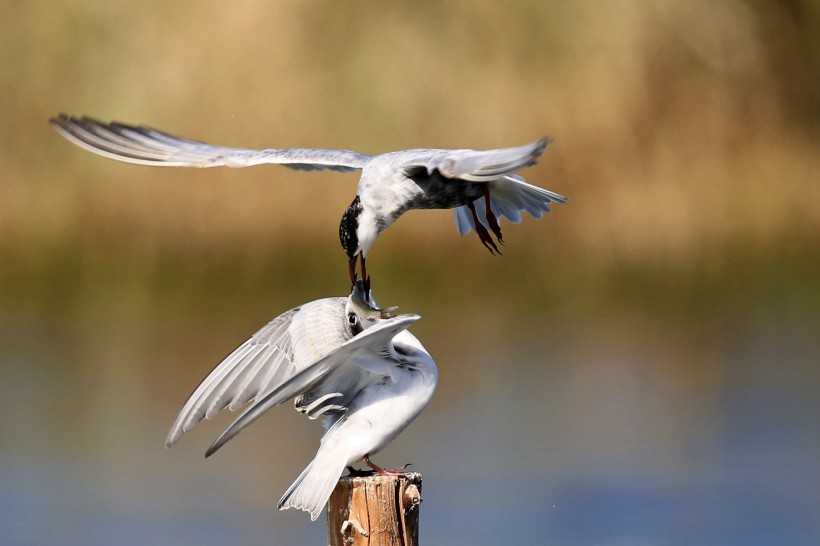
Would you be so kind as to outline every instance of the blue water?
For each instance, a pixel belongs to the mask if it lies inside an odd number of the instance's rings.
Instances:
[[[439,390],[428,410],[376,460],[393,467],[410,461],[424,476],[421,533],[422,544],[449,545],[545,544],[639,545],[644,544],[770,544],[811,545],[820,543],[820,337],[811,321],[770,321],[764,314],[732,321],[704,336],[704,330],[678,331],[680,323],[638,317],[561,322],[558,316],[525,332],[526,319],[511,325],[470,326],[453,336],[446,318],[427,317],[416,332],[437,359],[441,374]],[[66,323],[33,315],[4,317],[0,325],[3,352],[0,356],[0,544],[28,545],[259,544],[322,544],[327,539],[324,521],[310,522],[305,513],[276,511],[276,500],[312,457],[322,430],[285,407],[278,408],[208,461],[202,452],[230,418],[202,424],[170,451],[163,447],[165,433],[187,395],[220,357],[250,332],[238,327],[213,332],[147,324],[116,307],[84,322]]]

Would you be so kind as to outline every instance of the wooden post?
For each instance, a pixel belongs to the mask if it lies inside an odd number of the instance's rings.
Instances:
[[[404,474],[383,476],[377,475],[365,477],[341,477],[328,502],[328,532],[330,546],[418,546],[419,506],[421,502],[422,475],[418,473],[413,472]]]

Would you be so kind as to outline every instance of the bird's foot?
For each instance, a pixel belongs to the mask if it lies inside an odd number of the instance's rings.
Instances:
[[[491,201],[489,185],[485,184],[482,187],[485,203],[485,214],[490,228],[495,235],[498,241],[502,245],[504,245],[502,233],[496,217],[491,207]]]
[[[373,470],[376,473],[374,474],[383,476],[388,475],[395,475],[404,474],[406,468],[411,465],[409,463],[397,468],[393,469],[385,469],[376,465],[370,460],[369,455],[366,455],[363,459],[364,464]]]
[[[502,233],[496,217],[492,211],[488,209],[487,213],[487,217],[490,228],[500,244],[504,245]]]
[[[482,243],[493,255],[497,254],[502,256],[502,254],[493,240],[488,231],[481,223],[476,223],[475,228],[478,235]]]
[[[501,255],[501,254],[486,228],[479,220],[476,212],[474,202],[468,202],[467,206],[472,216],[475,230],[484,246],[494,255],[496,254]],[[490,210],[490,215],[495,221],[495,219]],[[500,227],[496,235],[500,234]],[[496,228],[498,227],[496,221]]]

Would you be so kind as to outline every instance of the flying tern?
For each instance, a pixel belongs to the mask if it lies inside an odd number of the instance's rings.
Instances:
[[[372,463],[369,457],[381,450],[418,416],[430,401],[437,384],[437,368],[430,354],[407,328],[421,318],[416,314],[392,315],[394,308],[383,310],[370,306],[363,282],[359,279],[348,298],[338,297],[316,300],[286,312],[274,319],[224,359],[202,382],[184,405],[167,436],[166,445],[170,447],[199,422],[212,417],[225,408],[235,410],[252,401],[248,408],[222,433],[206,452],[208,457],[271,408],[293,399],[297,410],[312,419],[323,416],[326,429],[316,456],[278,502],[279,509],[298,508],[309,512],[312,520],[318,519],[343,470],[361,460],[377,473],[392,473]]]
[[[503,217],[514,223],[522,221],[522,211],[540,219],[552,203],[563,203],[567,198],[554,192],[529,184],[514,172],[534,164],[550,141],[545,138],[522,146],[484,151],[435,149],[411,149],[372,156],[348,150],[300,149],[272,149],[256,150],[216,146],[172,135],[143,125],[135,126],[117,122],[105,123],[89,117],[77,117],[61,114],[49,120],[52,126],[71,142],[94,153],[117,160],[144,165],[182,167],[245,167],[263,164],[278,164],[300,170],[362,171],[355,198],[343,214],[339,231],[341,244],[348,257],[351,283],[355,284],[357,259],[360,259],[361,279],[368,280],[365,263],[368,252],[379,234],[407,211],[413,209],[455,209],[456,228],[462,236],[474,229],[484,246],[492,253],[501,253],[488,230],[492,231],[499,243],[504,244],[498,218]],[[484,206],[475,206],[483,198]]]

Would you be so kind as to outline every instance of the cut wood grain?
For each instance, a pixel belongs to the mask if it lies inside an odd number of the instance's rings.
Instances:
[[[331,496],[328,505],[328,532],[330,546],[418,546],[419,511],[421,500],[422,475],[418,473],[406,473],[395,475],[378,475],[363,477],[341,477]]]

